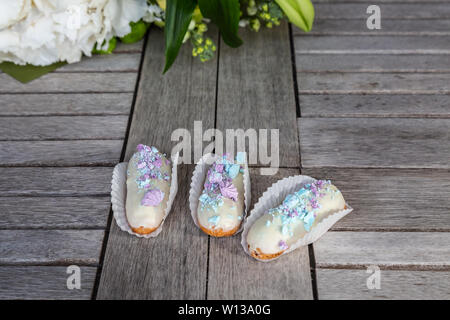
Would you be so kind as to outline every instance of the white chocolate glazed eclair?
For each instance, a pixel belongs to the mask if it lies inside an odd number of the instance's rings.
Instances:
[[[203,191],[199,199],[199,204],[197,212],[198,222],[201,229],[206,233],[212,236],[219,237],[230,236],[234,234],[239,230],[244,214],[244,188],[243,175],[244,169],[242,165],[234,163],[227,155],[224,155],[209,168],[205,182]],[[243,163],[243,161],[238,162]]]
[[[171,162],[161,153],[154,147],[150,147],[141,144],[137,146],[137,152],[133,155],[128,164],[127,177],[126,215],[128,223],[133,231],[139,234],[148,234],[156,230],[163,220],[168,201],[171,181]]]
[[[326,217],[332,214],[342,210],[346,207],[345,201],[341,193],[330,181],[320,180],[304,185],[301,189],[294,193],[287,196],[281,205],[275,208],[271,209],[256,220],[250,228],[246,238],[250,254],[256,258],[265,260],[272,259],[280,255],[292,245],[302,238],[313,228]]]

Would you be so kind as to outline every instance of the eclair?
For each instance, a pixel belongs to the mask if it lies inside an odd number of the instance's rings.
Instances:
[[[197,214],[199,227],[207,234],[216,237],[221,237],[230,236],[236,233],[239,229],[244,216],[244,183],[243,178],[244,168],[241,161],[234,162],[226,154],[212,164],[208,171],[204,184],[204,188],[199,198]]]
[[[288,195],[280,205],[269,210],[256,220],[250,228],[246,239],[249,251],[254,258],[266,260],[276,258],[311,231],[315,226],[328,216],[345,209],[346,204],[342,194],[330,181],[322,180],[318,180],[312,183],[306,184],[296,192]]]
[[[126,204],[126,218],[133,232],[143,235],[153,233],[160,225],[164,218],[168,200],[171,182],[171,163],[164,154],[160,153],[155,147],[150,147],[145,145],[139,144],[137,150],[130,159],[127,170],[127,179],[126,183],[127,187]]]

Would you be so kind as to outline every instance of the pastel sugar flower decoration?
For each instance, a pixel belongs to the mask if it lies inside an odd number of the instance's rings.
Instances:
[[[160,204],[164,197],[164,192],[161,192],[163,191],[157,189],[153,189],[146,192],[141,202],[141,205],[146,206],[156,206]]]
[[[224,167],[224,165],[222,164],[215,164],[215,170],[219,173],[223,173]]]
[[[235,186],[233,185],[232,180],[237,177],[239,173],[243,172],[241,165],[234,163],[229,154],[225,154],[208,169],[207,176],[204,185],[204,189],[199,200],[200,200],[202,207],[208,206],[212,208],[216,211],[224,203],[222,198],[232,199],[235,203],[238,199],[238,192]]]
[[[282,240],[279,242],[279,247],[281,250],[285,250],[288,249],[288,246],[286,242]]]
[[[209,182],[212,183],[221,183],[223,179],[222,175],[220,173],[216,172],[212,173],[212,171],[209,176]]]
[[[226,198],[232,199],[233,201],[237,201],[238,196],[238,192],[236,188],[231,182],[227,182],[227,183],[220,187],[221,194]]]
[[[230,178],[233,179],[239,174],[240,169],[240,165],[236,164],[231,164],[233,165],[227,165],[227,172]]]
[[[287,196],[283,203],[285,205],[289,208],[292,209],[296,207],[300,201],[296,195],[292,194],[291,194]]]

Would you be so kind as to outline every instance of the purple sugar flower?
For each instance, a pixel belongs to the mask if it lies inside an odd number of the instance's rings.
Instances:
[[[225,197],[234,200],[232,201],[237,201],[238,196],[238,192],[236,188],[232,183],[229,182],[223,186],[220,187],[221,194]]]
[[[286,242],[282,240],[281,239],[279,243],[279,247],[281,250],[285,250],[288,249],[288,246]]]
[[[141,205],[146,206],[156,206],[160,204],[164,197],[164,192],[161,192],[163,191],[156,189],[151,190],[147,191],[143,198],[141,202]]]
[[[152,163],[158,168],[160,168],[162,165],[162,161],[159,157],[158,159],[157,159]]]

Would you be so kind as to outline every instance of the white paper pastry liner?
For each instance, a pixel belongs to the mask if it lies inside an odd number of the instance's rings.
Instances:
[[[251,256],[247,242],[247,235],[251,227],[256,220],[263,215],[270,209],[279,206],[287,196],[299,190],[303,185],[317,181],[314,178],[303,175],[298,175],[285,178],[275,183],[265,191],[253,208],[244,224],[244,229],[242,235],[241,245],[246,253]],[[353,210],[346,202],[346,209],[337,212],[325,218],[315,226],[302,238],[292,245],[279,256],[273,259],[255,259],[264,262],[272,261],[283,255],[292,251],[302,246],[305,246],[314,242],[327,232],[335,223]]]
[[[164,216],[160,225],[156,230],[149,234],[143,235],[133,232],[127,221],[125,209],[126,195],[127,189],[126,185],[128,162],[123,162],[116,165],[113,172],[111,198],[112,208],[115,220],[120,229],[132,235],[142,238],[149,238],[156,237],[161,232],[164,222],[170,211],[178,189],[177,168],[179,153],[176,153],[172,158],[172,164],[171,183],[169,191],[169,196]]]
[[[199,227],[199,224],[197,214],[198,204],[199,198],[203,192],[204,184],[207,174],[208,170],[213,163],[221,157],[214,154],[209,153],[204,155],[197,164],[194,170],[191,182],[190,191],[189,202],[191,213],[191,215],[196,226]],[[250,176],[248,166],[246,153],[244,153],[245,163],[243,164],[244,168],[243,178],[244,188],[244,213],[239,230],[234,234],[237,234],[243,230],[243,225],[249,209],[251,198],[251,191]]]

